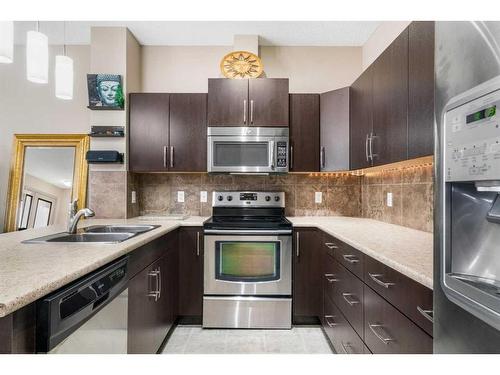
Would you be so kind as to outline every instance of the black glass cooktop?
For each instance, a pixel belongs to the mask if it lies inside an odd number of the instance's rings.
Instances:
[[[254,216],[250,217],[246,216],[225,216],[221,217],[213,216],[204,222],[204,229],[217,229],[221,230],[226,229],[264,229],[268,230],[273,229],[291,229],[293,224],[283,216]]]

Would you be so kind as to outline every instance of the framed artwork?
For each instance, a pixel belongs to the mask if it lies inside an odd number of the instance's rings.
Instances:
[[[87,78],[89,102],[88,109],[99,110],[122,110],[124,107],[124,98],[121,75],[107,74],[87,74]]]

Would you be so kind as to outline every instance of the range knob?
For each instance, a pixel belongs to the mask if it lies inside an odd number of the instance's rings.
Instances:
[[[268,203],[271,199],[271,197],[267,195],[266,197],[265,195],[265,199]]]
[[[275,196],[274,199],[276,202],[280,201],[280,197],[279,196]]]
[[[223,196],[221,195],[220,195],[217,197],[218,201],[222,201],[223,200]]]
[[[227,200],[230,201],[232,201],[233,198],[230,194],[228,197],[227,195]]]

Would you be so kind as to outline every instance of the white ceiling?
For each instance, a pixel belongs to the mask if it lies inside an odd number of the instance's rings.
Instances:
[[[90,27],[95,26],[127,26],[142,45],[232,45],[234,35],[260,35],[260,45],[269,46],[360,46],[364,44],[380,23],[375,21],[230,21],[130,21],[126,22],[82,21],[45,21],[40,23],[40,31],[48,35],[51,44],[64,44],[64,28],[66,28],[66,44],[90,44]],[[36,22],[21,21],[15,24],[15,36],[17,44],[25,44],[26,31],[35,29]]]
[[[75,149],[74,147],[28,147],[25,154],[24,172],[51,184],[63,189],[70,188],[63,183],[65,181],[73,182],[74,157]]]

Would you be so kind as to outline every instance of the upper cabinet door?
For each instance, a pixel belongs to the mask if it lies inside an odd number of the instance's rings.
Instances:
[[[244,79],[240,80],[224,79],[208,79],[208,126],[248,126],[249,120],[248,85],[248,80]]]
[[[409,80],[408,137],[408,158],[414,158],[423,156],[432,155],[434,151],[434,138],[433,134],[434,116],[434,22],[428,21],[426,22],[412,22],[409,27]]]
[[[340,89],[331,91],[321,94],[320,103],[320,171],[340,171],[349,169],[349,93],[350,87]]]
[[[249,88],[249,115],[248,122],[249,126],[263,126],[286,127],[289,125],[289,79],[261,78],[248,80]]]
[[[164,171],[168,170],[167,157],[169,142],[168,137],[169,115],[169,94],[138,93],[136,94],[130,94],[129,111],[130,120],[129,139],[129,160],[130,170],[135,172]]]
[[[396,39],[379,57],[373,65],[373,131],[372,152],[374,165],[381,165],[407,159],[408,141],[407,137],[408,95],[408,29],[405,29]]]
[[[207,105],[207,94],[199,94],[181,93],[179,94],[170,94],[170,145],[168,158],[169,162],[168,166],[170,171],[189,172],[202,172],[206,171],[207,165],[206,161],[207,133],[206,117]]]
[[[319,152],[320,130],[320,96],[317,94],[290,94],[290,171],[295,172],[315,172],[319,171]]]
[[[369,137],[372,132],[373,108],[372,104],[373,98],[373,70],[370,65],[363,73],[352,85],[350,91],[350,170],[366,168],[371,166],[371,161],[369,153]]]

